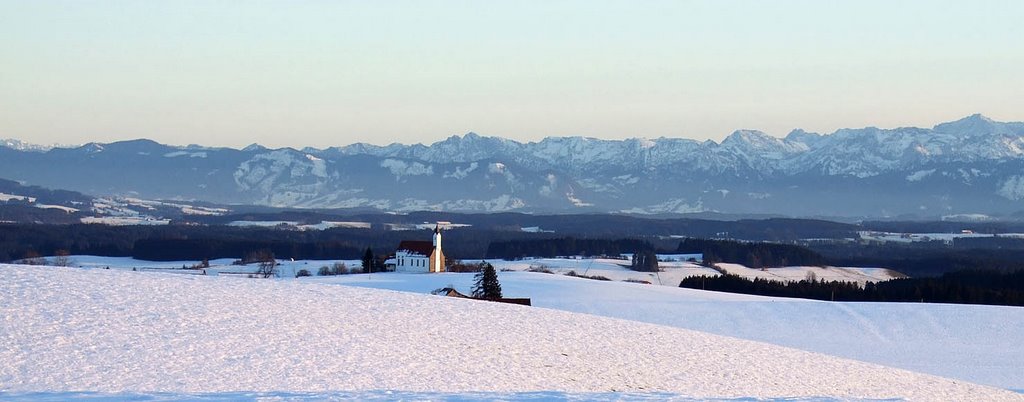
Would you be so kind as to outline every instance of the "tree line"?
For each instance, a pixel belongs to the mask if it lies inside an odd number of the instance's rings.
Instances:
[[[743,242],[728,240],[717,240],[688,238],[681,241],[675,251],[679,253],[703,253],[704,262],[711,264],[721,262],[741,264],[748,267],[755,268],[793,266],[821,266],[827,263],[826,259],[819,254],[803,246],[761,242]]]
[[[1016,221],[970,222],[942,221],[865,221],[860,225],[863,230],[879,231],[897,233],[957,233],[963,230],[971,230],[977,233],[1024,233],[1024,221]]]
[[[491,242],[487,249],[486,258],[496,258],[512,260],[528,257],[541,257],[548,258],[562,256],[616,256],[623,254],[654,250],[654,246],[649,241],[638,239],[611,239],[589,238],[563,237],[559,238],[535,239],[517,239]]]
[[[180,225],[150,226],[112,226],[96,224],[77,224],[57,225],[0,223],[0,263],[41,255],[54,255],[57,250],[66,250],[75,255],[89,255],[167,260],[200,260],[204,258],[227,257],[238,258],[247,251],[270,249],[281,258],[357,259],[366,247],[370,247],[376,255],[386,255],[394,252],[398,244],[404,240],[431,240],[432,230],[388,230],[376,226],[372,229],[342,228],[305,231],[250,227]],[[513,240],[533,239],[541,242],[551,237],[550,233],[531,233],[471,228],[460,228],[445,231],[445,255],[451,258],[471,260],[485,258],[492,243]],[[634,252],[634,246],[623,247],[608,251]],[[597,254],[604,252],[597,247],[591,247]],[[667,243],[658,245],[667,247]]]
[[[951,247],[941,242],[931,242],[874,244],[868,245],[853,243],[833,243],[808,245],[812,250],[824,256],[828,265],[862,267],[882,267],[892,269],[913,277],[938,276],[944,273],[968,270],[990,270],[1007,272],[1024,269],[1024,250],[1012,248],[963,248]]]
[[[368,246],[380,255],[392,252],[400,240],[400,234],[341,228],[322,231],[293,231],[262,228],[243,228],[223,226],[116,226],[80,224],[62,225],[0,224],[0,262],[19,260],[29,256],[54,255],[60,249],[75,255],[91,255],[115,257],[130,257],[147,260],[198,260],[220,258],[240,258],[251,252],[265,250],[272,252],[279,258],[312,259],[359,259]],[[427,240],[431,234],[427,231],[423,233],[404,233],[404,236]]]
[[[270,240],[208,239],[165,239],[152,238],[135,240],[131,257],[144,260],[157,261],[198,260],[205,259],[236,258],[254,250],[267,250],[279,258],[324,260],[331,259],[358,259],[364,252],[362,246],[342,241],[323,241],[319,242],[309,241],[301,242]]]
[[[939,277],[923,278],[902,278],[874,283],[870,282],[862,287],[853,282],[823,281],[812,279],[795,282],[784,282],[759,278],[749,279],[730,274],[713,277],[689,277],[681,281],[679,287],[756,295],[838,301],[910,302],[954,303],[1024,306],[1024,270],[1009,272],[972,270],[947,273]]]

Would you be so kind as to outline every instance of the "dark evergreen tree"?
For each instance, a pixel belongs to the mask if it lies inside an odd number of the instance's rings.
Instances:
[[[362,266],[364,273],[368,273],[372,272],[375,258],[371,248],[367,247],[362,258]]]
[[[474,276],[475,282],[471,292],[473,297],[488,299],[498,299],[502,298],[502,293],[495,269],[491,264],[485,262],[481,263],[482,269]]]
[[[633,254],[632,263],[630,268],[637,271],[646,272],[656,272],[659,270],[657,256],[652,250],[645,250],[643,251],[639,251]]]

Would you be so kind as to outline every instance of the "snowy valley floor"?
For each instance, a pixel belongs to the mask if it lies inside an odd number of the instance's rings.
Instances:
[[[423,395],[434,393],[500,393],[525,401],[530,392],[571,399],[582,393],[630,392],[637,396],[699,398],[902,398],[914,400],[1023,400],[1024,395],[996,388],[762,343],[660,325],[547,309],[291,280],[261,280],[118,271],[0,265],[0,390],[8,396],[77,397],[73,392],[98,392],[100,396],[217,393],[224,396],[260,393],[328,396],[340,390],[373,397],[387,390]],[[403,275],[370,277],[367,281],[400,280]],[[519,292],[509,285],[509,296]]]

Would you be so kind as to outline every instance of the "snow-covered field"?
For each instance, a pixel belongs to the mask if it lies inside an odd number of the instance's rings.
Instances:
[[[522,272],[498,272],[506,297],[531,297],[534,306],[645,322],[769,343],[1011,389],[1024,390],[1024,321],[1024,307],[940,304],[823,302],[798,299],[764,297],[618,282],[599,281],[549,274]],[[472,274],[445,273],[426,275],[383,274],[311,278],[302,280],[425,293],[450,284],[464,293],[472,286]]]
[[[667,286],[676,287],[683,278],[694,276],[716,276],[721,274],[714,269],[684,261],[663,261],[659,263],[661,271],[656,273],[634,271],[626,267],[630,262],[626,260],[599,258],[539,258],[514,261],[495,259],[485,260],[501,271],[525,271],[542,268],[558,274],[573,272],[580,275],[604,277],[614,281],[638,281]],[[797,281],[806,279],[811,272],[819,280],[855,282],[863,284],[868,281],[882,281],[902,276],[898,273],[887,269],[873,268],[813,267],[809,266],[761,269],[752,269],[736,264],[718,264],[719,267],[732,274],[747,278],[762,278],[783,281]],[[155,262],[122,257],[71,256],[72,266],[83,267],[109,267],[114,269],[151,268],[178,268],[195,265],[197,261]],[[347,267],[360,267],[360,260],[335,260],[325,261],[303,260],[292,261],[281,260],[278,269],[280,277],[295,277],[298,271],[304,269],[315,275],[321,266],[330,266],[336,262],[345,263]],[[231,266],[233,259],[210,260],[211,267],[205,270],[206,274],[214,275],[222,273],[253,272],[256,266]],[[471,264],[476,261],[464,261]]]
[[[8,397],[90,398],[86,390],[115,398],[168,393],[186,398],[207,393],[228,397],[283,396],[387,399],[387,390],[397,391],[397,398],[428,399],[437,393],[464,393],[461,397],[493,399],[617,397],[628,395],[649,399],[694,398],[902,398],[914,400],[1023,400],[1024,395],[994,388],[773,345],[668,326],[548,309],[336,285],[386,283],[415,290],[438,283],[471,281],[472,274],[405,275],[381,274],[293,280],[267,280],[112,270],[0,265],[0,390]],[[542,306],[545,290],[523,292],[549,283],[548,293],[561,287],[563,303],[585,305],[598,298],[619,309],[669,313],[688,303],[705,304],[705,308],[732,303],[756,303],[769,312],[779,300],[616,282],[599,282],[545,273],[500,273],[507,295],[532,297]],[[1013,309],[970,310],[961,317],[998,315],[1013,328],[1003,327],[1014,344],[1020,345],[1022,319]],[[647,304],[643,294],[670,301],[669,291],[689,297],[676,299],[673,306]],[[969,321],[953,320],[958,325],[944,329],[979,334]],[[832,325],[809,311],[800,320]],[[1021,371],[1018,357],[1007,370]],[[974,343],[992,347],[985,339],[972,337]],[[828,303],[791,302],[795,305],[815,306]],[[982,329],[981,335],[995,335],[994,329]],[[951,321],[924,324],[942,327]]]
[[[36,199],[33,197],[22,196],[20,195],[8,194],[0,192],[0,202],[6,202],[11,200],[22,201],[26,201],[30,203],[34,203]]]
[[[210,268],[194,270],[182,270],[181,267],[190,267],[199,263],[198,261],[148,261],[135,259],[128,257],[116,257],[82,256],[69,256],[70,266],[84,268],[107,268],[118,270],[163,271],[176,274],[197,275],[202,274],[211,276],[255,273],[258,267],[255,263],[243,266],[231,265],[236,260],[229,258],[209,260]],[[315,276],[322,265],[330,267],[336,263],[344,263],[346,267],[359,269],[361,265],[361,260],[299,260],[295,261],[283,260],[278,260],[277,272],[280,278],[294,278],[299,271],[305,269]],[[53,257],[48,258],[52,261]]]
[[[721,274],[713,269],[687,262],[662,262],[658,265],[664,270],[658,273],[638,272],[625,268],[630,264],[630,260],[624,260],[597,258],[574,259],[570,258],[540,258],[514,261],[499,260],[486,260],[499,270],[508,271],[526,271],[539,268],[546,269],[559,274],[565,274],[571,271],[581,275],[594,276],[602,276],[615,281],[635,280],[671,286],[677,286],[683,278],[691,276],[716,276]]]
[[[950,242],[956,239],[963,238],[982,238],[1001,237],[1024,238],[1024,234],[1020,233],[1007,233],[993,234],[966,232],[962,233],[902,233],[867,231],[862,231],[858,233],[861,239],[880,242],[890,242],[905,243],[929,241],[939,241]]]
[[[80,222],[87,224],[99,224],[115,226],[148,225],[169,225],[170,219],[155,218],[147,216],[126,216],[118,217],[108,216],[106,217],[81,217]]]
[[[240,221],[231,221],[227,226],[246,227],[262,227],[266,228],[281,227],[303,230],[324,230],[334,228],[346,228],[369,229],[372,225],[367,222],[333,221],[322,221],[316,224],[302,224],[296,221],[249,221],[244,220]]]
[[[758,278],[786,282],[806,280],[811,276],[820,281],[856,282],[862,285],[868,282],[877,282],[905,276],[894,271],[883,268],[837,267],[798,266],[777,268],[755,269],[749,268],[739,264],[718,263],[717,266],[730,274],[750,279]]]
[[[694,276],[720,276],[718,271],[698,264],[684,261],[661,261],[658,266],[662,271],[657,273],[639,272],[628,269],[629,260],[597,258],[539,258],[515,261],[495,260],[486,260],[500,270],[527,271],[533,268],[543,268],[556,273],[564,274],[573,271],[578,274],[590,276],[602,276],[616,281],[635,280],[676,287],[683,278]],[[750,279],[761,278],[783,281],[798,281],[807,279],[810,272],[819,280],[854,282],[862,284],[869,281],[877,282],[903,276],[893,271],[876,268],[811,267],[807,266],[759,269],[751,269],[738,264],[716,264],[731,274]]]
[[[500,272],[508,296],[532,297],[535,306],[620,318],[695,330],[765,342],[1013,389],[1024,389],[1024,352],[1018,345],[1024,338],[1024,309],[1006,307],[871,303],[823,303],[795,299],[769,298],[679,289],[672,286],[687,275],[718,275],[715,270],[686,262],[662,262],[663,272],[655,274],[632,271],[622,266],[627,261],[607,259],[488,260],[500,270],[524,271],[538,266],[551,270],[555,275],[521,272]],[[314,281],[424,293],[450,284],[468,293],[473,274],[405,275],[383,274],[306,278],[302,281]],[[887,279],[892,272],[883,269],[798,267],[757,270],[734,264],[719,264],[723,269],[741,276],[798,280],[805,279],[807,272],[815,272],[818,278],[848,280]],[[111,257],[74,256],[70,259],[78,267],[154,270],[191,266],[197,262],[153,262]],[[340,262],[354,268],[359,267],[360,261],[301,261],[282,261],[278,269],[283,278],[292,278],[303,268],[315,276],[320,267]],[[255,266],[232,266],[231,259],[211,260],[212,266],[203,271],[175,270],[169,272],[188,274],[226,275],[255,271]],[[572,278],[561,275],[571,271],[583,275],[604,276],[616,281],[645,280],[661,286],[606,282]],[[842,277],[832,276],[833,272],[844,273]]]

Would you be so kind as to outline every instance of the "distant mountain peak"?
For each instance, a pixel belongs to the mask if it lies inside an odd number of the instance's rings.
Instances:
[[[253,143],[243,148],[242,151],[250,152],[257,151],[264,151],[269,149],[257,143]]]
[[[123,145],[147,145],[145,146],[154,145],[162,145],[157,142],[153,140],[145,138],[138,138],[136,139],[124,140],[112,142],[107,144],[108,145],[122,144]]]
[[[737,141],[769,141],[776,138],[769,135],[768,134],[758,130],[744,129],[736,130],[724,139],[722,143]]]
[[[94,142],[90,142],[81,146],[79,149],[88,152],[92,153],[101,152],[105,149],[104,145],[99,143]]]
[[[778,138],[757,130],[736,130],[722,141],[721,146],[724,148],[739,148],[753,151],[788,152],[798,151],[787,140]]]
[[[795,128],[787,134],[786,138],[792,137],[799,138],[806,136],[821,136],[817,133],[808,132],[803,129],[799,128]]]
[[[991,123],[995,121],[994,120],[980,113],[975,113],[961,120],[965,120],[969,119],[974,120],[983,121]]]
[[[492,138],[483,136],[471,131],[460,136],[458,135],[453,135],[444,140],[438,142],[473,142],[486,139]]]
[[[962,135],[969,135],[990,134],[998,132],[1003,123],[997,122],[979,113],[977,113],[951,122],[943,123],[936,125],[933,129],[938,132]]]

